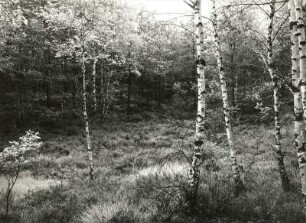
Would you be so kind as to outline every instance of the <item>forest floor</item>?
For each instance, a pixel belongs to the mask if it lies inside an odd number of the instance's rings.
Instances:
[[[43,177],[33,177],[31,172],[29,171],[23,171],[20,175],[14,187],[14,193],[20,197],[25,196],[30,191],[32,192],[45,189],[50,189],[48,188],[53,187],[61,184],[61,181],[56,179],[46,179]],[[0,178],[0,191],[4,191],[6,189],[7,185],[7,180],[8,179],[3,176],[1,177]]]
[[[193,146],[194,122],[187,120],[179,120],[163,119],[136,122],[112,123],[99,127],[95,127],[92,132],[95,174],[96,178],[93,182],[89,182],[87,156],[84,135],[78,128],[74,133],[60,132],[53,134],[43,134],[42,138],[45,143],[41,150],[38,160],[18,179],[11,214],[10,222],[81,222],[85,223],[106,222],[128,223],[137,222],[273,222],[306,222],[306,219],[301,211],[303,206],[299,193],[299,184],[296,153],[293,148],[293,131],[290,126],[282,128],[283,139],[282,143],[285,154],[285,163],[292,187],[291,192],[282,192],[273,145],[273,132],[269,126],[242,126],[235,128],[236,142],[241,172],[246,190],[237,198],[233,196],[230,161],[226,138],[223,133],[215,134],[215,142],[207,140],[204,145],[205,153],[205,161],[201,170],[201,182],[199,192],[199,207],[197,211],[197,217],[192,220],[186,217],[185,197],[187,189],[187,180],[189,159]],[[27,192],[18,189],[22,185],[32,185]],[[5,187],[0,183],[0,190]]]

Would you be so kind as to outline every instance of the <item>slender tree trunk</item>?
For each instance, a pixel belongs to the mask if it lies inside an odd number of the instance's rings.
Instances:
[[[98,110],[97,109],[97,101],[96,86],[96,65],[98,60],[96,57],[93,61],[92,69],[92,73],[93,87],[93,93],[92,91],[93,95],[94,107],[94,111]]]
[[[129,120],[130,114],[130,106],[131,94],[132,78],[132,73],[129,69],[128,84],[128,89],[127,102],[126,113]]]
[[[243,72],[243,92],[244,98],[246,95],[246,76],[247,74],[245,70]]]
[[[290,15],[291,42],[292,58],[292,83],[294,94],[294,114],[295,118],[294,122],[295,136],[295,147],[297,151],[301,182],[302,193],[305,200],[306,192],[306,164],[305,141],[305,105],[301,102],[306,100],[305,95],[305,67],[306,63],[305,59],[305,31],[304,24],[301,12],[301,1],[289,0],[288,6]]]
[[[73,89],[72,93],[73,101],[73,108],[76,108],[78,93],[78,87],[79,89],[78,82],[78,76],[77,74],[79,73],[79,69],[77,68],[78,66],[74,58],[72,65],[73,79]]]
[[[268,36],[267,43],[268,47],[267,68],[273,83],[274,106],[274,113],[275,135],[275,146],[276,152],[279,171],[281,179],[282,185],[284,191],[288,191],[290,186],[289,183],[289,179],[286,172],[283,159],[283,154],[281,148],[281,138],[280,125],[279,110],[280,106],[279,97],[279,79],[276,74],[274,67],[275,67],[274,63],[273,54],[273,30],[275,11],[275,0],[272,0],[271,4],[270,5],[269,24],[268,29]]]
[[[65,105],[68,95],[69,87],[68,82],[67,69],[65,60],[63,60],[61,64],[62,65],[61,68],[62,74],[65,78],[65,81],[64,79],[62,83],[63,85],[63,91],[64,93],[62,97],[61,98],[61,107],[62,111],[65,110]]]
[[[106,83],[105,93],[104,102],[103,117],[105,117],[107,113],[111,102],[112,102],[111,99],[111,94],[113,94],[114,86],[110,86],[113,84],[111,83],[114,71],[115,70],[111,69],[107,78]]]
[[[146,83],[146,102],[147,110],[151,109],[150,108],[150,80],[148,79]]]
[[[104,81],[105,83],[104,78],[103,66],[101,63],[100,76],[100,110],[101,108],[100,115],[100,124],[102,124],[104,117],[104,96],[105,98],[104,91]]]
[[[212,0],[213,4],[213,19],[214,33],[216,52],[217,62],[219,73],[220,82],[223,105],[223,110],[225,118],[225,124],[227,136],[228,141],[230,150],[230,155],[232,162],[232,166],[233,176],[235,184],[235,190],[234,192],[235,196],[238,196],[243,188],[236,154],[236,149],[234,144],[232,126],[230,114],[230,109],[228,91],[225,79],[225,75],[221,54],[221,48],[219,40],[218,32],[216,7],[215,6],[215,0]]]
[[[157,77],[159,78],[158,85],[158,108],[161,108],[162,96],[162,80],[163,80],[161,76]]]
[[[20,165],[20,161],[18,159],[17,169],[15,175],[16,176],[10,177],[8,178],[7,189],[5,197],[6,202],[5,213],[5,218],[7,218],[9,217],[9,213],[11,205],[11,195],[16,182],[19,177],[19,176],[21,169]]]
[[[73,89],[72,95],[73,99],[73,108],[76,108],[76,104],[77,90],[77,80],[75,72],[74,74]]]
[[[238,85],[239,77],[239,73],[236,72],[234,78],[235,78],[234,89],[234,97],[235,105],[234,110],[235,108],[234,114],[234,118],[236,118],[238,105]]]
[[[202,146],[204,142],[205,132],[206,110],[206,105],[205,100],[206,96],[205,75],[204,70],[205,62],[203,57],[204,51],[204,38],[203,27],[200,9],[201,7],[201,0],[196,0],[193,7],[196,30],[196,54],[197,76],[197,82],[198,90],[196,126],[195,140],[194,142],[195,146],[189,175],[189,184],[190,188],[189,195],[189,199],[191,210],[192,211],[194,210],[197,202],[197,194],[199,185],[200,177],[200,167],[202,160]]]
[[[231,43],[230,45],[231,51],[230,61],[231,63],[230,67],[232,79],[232,107],[235,108],[236,108],[237,104],[237,100],[238,86],[238,77],[237,73],[235,73],[236,68],[235,63],[234,54],[235,56],[235,50],[236,48],[235,43]],[[236,111],[232,114],[235,116]]]
[[[46,85],[46,105],[50,110],[51,106],[51,96],[50,98],[51,90],[51,85],[50,74],[48,74],[48,77]]]
[[[47,78],[46,85],[46,105],[50,110],[51,106],[51,72],[50,68],[51,62],[51,50],[49,46],[44,52],[43,54],[44,56],[44,71]],[[47,25],[46,21],[43,21],[43,25],[46,30],[48,27],[48,23]]]
[[[86,83],[86,79],[85,60],[84,54],[83,52],[81,64],[82,68],[82,87],[83,93],[82,91],[83,101],[83,112],[85,124],[86,140],[88,154],[89,166],[89,171],[90,179],[93,180],[94,178],[93,160],[93,156],[92,149],[90,133],[89,124],[89,120],[87,110],[87,100]]]
[[[100,123],[102,124],[105,117],[106,117],[111,101],[111,94],[113,93],[113,89],[111,84],[113,73],[114,72],[112,68],[111,69],[109,72],[105,72],[104,74],[103,67],[101,67],[100,78]]]

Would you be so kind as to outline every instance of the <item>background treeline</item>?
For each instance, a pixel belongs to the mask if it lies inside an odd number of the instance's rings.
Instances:
[[[69,125],[69,121],[82,115],[82,84],[80,56],[84,49],[86,70],[89,116],[98,123],[109,116],[125,118],[132,120],[141,120],[156,113],[180,118],[193,117],[196,106],[196,69],[194,63],[194,32],[192,16],[179,22],[157,20],[153,14],[144,10],[137,10],[113,1],[35,1],[18,0],[14,1],[1,1],[3,13],[1,14],[0,99],[1,134],[9,134],[18,129],[23,129],[34,125],[49,129],[60,128]],[[258,29],[258,18],[252,18],[252,10],[246,10],[241,6],[220,10],[221,41],[232,110],[237,121],[257,123],[271,113],[272,89],[270,85],[271,80],[265,70],[265,66],[259,54],[265,54],[265,43]],[[208,19],[204,27],[207,64],[206,70],[209,80],[207,88],[209,92],[207,107],[212,127],[222,129],[222,105],[218,82],[210,24]],[[276,38],[275,67],[284,79],[289,78],[290,63],[289,46],[288,25],[280,18],[279,34]],[[290,96],[284,88],[282,92],[283,96]],[[259,102],[263,108],[255,107]],[[283,103],[287,103],[287,99],[283,97]]]

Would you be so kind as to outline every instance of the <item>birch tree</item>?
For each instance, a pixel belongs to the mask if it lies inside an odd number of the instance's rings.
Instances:
[[[243,184],[242,183],[236,154],[237,154],[234,142],[230,112],[229,98],[227,86],[225,79],[225,73],[222,60],[221,49],[218,32],[218,24],[216,8],[215,4],[215,0],[212,0],[213,9],[213,25],[215,48],[215,53],[217,60],[217,64],[220,81],[222,98],[223,106],[223,111],[225,119],[225,124],[226,132],[230,150],[230,157],[232,161],[232,168],[234,181],[235,185],[235,189],[234,193],[237,197],[243,188]]]
[[[305,141],[305,133],[306,101],[306,44],[305,34],[304,17],[302,11],[302,0],[289,0],[288,7],[290,15],[290,19],[291,41],[292,45],[291,49],[292,53],[292,82],[294,93],[294,112],[295,118],[294,122],[295,136],[295,147],[297,151],[300,174],[301,182],[302,193],[305,197],[306,193],[306,164]]]
[[[86,74],[85,57],[85,53],[83,49],[82,51],[81,65],[82,73],[82,88],[83,108],[83,113],[85,125],[86,142],[88,154],[89,168],[89,175],[91,180],[95,179],[94,178],[93,158],[92,147],[90,132],[89,125],[89,121],[87,109],[87,95],[86,78]]]
[[[280,109],[280,101],[279,97],[280,97],[279,92],[281,85],[279,78],[276,73],[275,66],[273,51],[273,31],[275,12],[275,0],[272,0],[270,6],[269,23],[268,27],[267,50],[267,58],[266,65],[270,76],[272,80],[273,84],[274,113],[275,147],[276,152],[279,171],[282,183],[283,190],[288,191],[290,186],[289,183],[289,179],[285,170],[283,154],[281,147],[281,142],[280,119],[279,115]]]
[[[204,55],[204,36],[202,20],[201,10],[201,0],[197,0],[188,2],[184,1],[193,9],[196,31],[196,55],[197,77],[197,92],[198,96],[197,101],[197,109],[196,126],[195,139],[194,143],[195,145],[189,176],[189,196],[191,208],[192,208],[196,205],[197,197],[197,193],[199,185],[200,167],[201,163],[202,153],[202,146],[204,142],[205,132],[205,124],[206,116],[205,112],[206,106],[205,100],[206,96],[206,83],[204,69],[205,64]]]
[[[44,15],[48,21],[56,27],[60,27],[60,29],[70,29],[74,30],[74,36],[68,38],[57,46],[57,57],[67,56],[73,58],[75,58],[81,68],[82,86],[82,105],[83,103],[82,115],[75,111],[84,121],[86,146],[88,159],[89,173],[90,179],[93,180],[94,178],[93,155],[90,132],[89,120],[87,104],[87,91],[86,68],[86,62],[91,61],[91,57],[87,55],[91,52],[89,47],[96,37],[93,33],[94,27],[93,19],[88,18],[87,11],[92,11],[88,14],[93,14],[94,9],[95,5],[91,5],[92,8],[88,8],[88,5],[80,1],[71,2],[69,1],[59,7],[56,6],[51,8],[49,13]]]
[[[92,91],[94,104],[94,111],[98,110],[97,109],[97,95],[96,90],[97,92],[96,87],[96,67],[98,59],[97,57],[93,59],[92,66],[92,83],[93,87]]]
[[[268,20],[267,37],[263,36],[263,41],[260,41],[260,43],[266,51],[266,55],[254,49],[261,57],[261,58],[264,63],[265,67],[268,72],[272,82],[273,90],[273,100],[274,122],[274,146],[276,155],[278,170],[281,180],[281,184],[284,191],[288,191],[290,188],[290,183],[285,167],[284,161],[284,157],[281,146],[281,135],[280,112],[280,89],[283,83],[280,77],[277,73],[274,51],[275,46],[274,41],[277,36],[279,29],[281,29],[281,24],[276,31],[277,24],[276,23],[276,13],[282,6],[276,10],[276,0],[271,1],[266,3],[261,3],[269,6],[270,10],[271,11],[267,11],[260,6],[260,4],[253,4],[258,7],[268,16]]]

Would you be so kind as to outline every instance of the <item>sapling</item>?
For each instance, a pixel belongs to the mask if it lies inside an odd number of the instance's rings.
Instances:
[[[12,192],[18,178],[23,167],[28,164],[35,161],[35,157],[38,150],[42,145],[41,139],[38,132],[33,132],[35,131],[28,130],[25,135],[19,138],[19,141],[10,141],[8,147],[4,148],[2,152],[0,152],[0,171],[7,179],[7,187],[5,193],[5,217],[7,218],[10,212]]]

